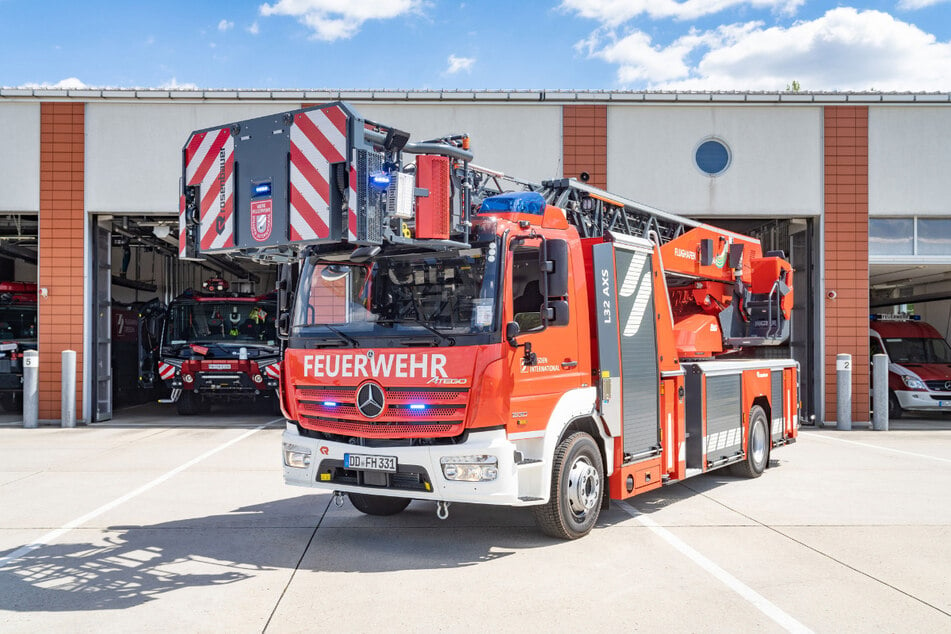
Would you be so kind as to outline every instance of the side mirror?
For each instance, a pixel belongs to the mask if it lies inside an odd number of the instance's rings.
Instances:
[[[569,262],[567,241],[558,239],[545,240],[542,256],[541,269],[547,277],[547,297],[565,297],[568,293],[568,270]]]
[[[277,306],[278,313],[277,322],[277,334],[280,339],[285,340],[290,336],[290,312],[293,306],[295,297],[295,276],[297,264],[279,264],[277,274],[277,293],[278,291]]]
[[[569,306],[567,301],[563,300],[551,300],[547,302],[547,311],[545,316],[546,326],[561,326],[569,324]]]
[[[519,324],[513,321],[507,323],[505,330],[505,336],[508,343],[513,347],[517,347],[516,341],[516,337],[520,334],[520,329]]]

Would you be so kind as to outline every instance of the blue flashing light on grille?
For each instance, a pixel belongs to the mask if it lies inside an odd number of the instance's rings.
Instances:
[[[390,174],[380,171],[382,172],[375,172],[370,174],[369,178],[371,187],[378,190],[384,190],[390,185]]]
[[[513,192],[490,197],[483,200],[480,210],[481,214],[502,212],[515,213],[524,213],[536,215],[543,215],[546,205],[544,198],[538,192]]]
[[[329,401],[324,401],[322,405],[329,408],[333,408],[337,406],[338,404],[337,402]]]
[[[270,181],[266,181],[264,182],[256,183],[252,185],[252,197],[256,198],[261,197],[267,197],[271,196],[272,190],[272,185]]]
[[[410,407],[411,410],[417,410],[419,411],[427,409],[427,406],[424,404],[411,404]]]

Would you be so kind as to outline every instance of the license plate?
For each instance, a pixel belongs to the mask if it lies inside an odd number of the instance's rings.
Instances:
[[[344,454],[344,462],[345,468],[351,469],[372,471],[397,472],[397,458],[394,456],[385,456],[358,454],[350,454]]]
[[[216,370],[231,370],[231,365],[227,363],[210,363],[208,365],[209,369]]]

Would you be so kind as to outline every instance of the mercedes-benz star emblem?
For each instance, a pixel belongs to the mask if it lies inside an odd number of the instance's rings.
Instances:
[[[944,383],[944,387],[946,391],[951,391],[951,381],[947,381]]]
[[[385,396],[383,390],[380,385],[372,382],[367,382],[360,387],[357,393],[356,403],[357,407],[361,414],[368,418],[375,418],[382,414],[385,408]]]

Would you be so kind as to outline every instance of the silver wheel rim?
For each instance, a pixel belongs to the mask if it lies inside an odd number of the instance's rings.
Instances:
[[[767,447],[765,426],[762,421],[758,419],[755,423],[752,431],[750,443],[751,445],[750,451],[755,465],[762,465],[765,459]]]
[[[567,493],[568,506],[572,514],[576,519],[581,520],[600,502],[600,475],[586,456],[579,456],[572,464],[568,474]]]

